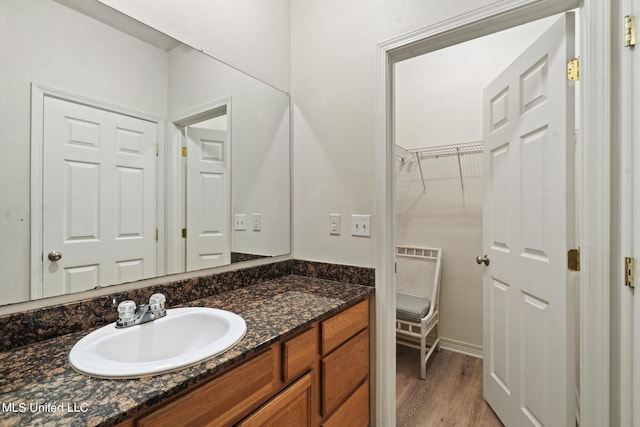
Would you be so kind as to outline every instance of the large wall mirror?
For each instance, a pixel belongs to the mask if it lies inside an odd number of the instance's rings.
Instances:
[[[0,305],[4,305],[146,279],[222,266],[258,257],[270,257],[290,254],[290,178],[289,95],[92,0],[1,0],[0,35],[2,42],[0,65],[0,140],[4,149],[0,171],[2,206],[0,213]]]

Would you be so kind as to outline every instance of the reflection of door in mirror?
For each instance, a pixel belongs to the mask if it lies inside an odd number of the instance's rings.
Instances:
[[[229,143],[225,115],[188,126],[185,130],[187,166],[186,181],[186,258],[185,262],[187,271],[226,265],[230,263],[230,217],[231,203]]]
[[[85,290],[100,286],[133,281],[156,276],[156,123],[126,115],[66,100],[46,96],[44,100],[43,121],[43,222],[42,245],[45,256],[42,260],[42,287],[34,286],[32,299]]]
[[[229,211],[248,215],[259,214],[261,230],[253,228],[237,233],[229,227],[227,231],[234,253],[276,256],[290,253],[290,204],[289,99],[288,95],[146,26],[98,2],[40,0],[36,1],[2,0],[0,20],[12,25],[0,25],[0,38],[12,41],[1,45],[3,61],[0,82],[1,138],[8,150],[0,167],[0,193],[3,197],[0,219],[0,270],[4,274],[0,286],[0,306],[41,298],[46,295],[89,289],[107,281],[94,262],[82,261],[73,273],[63,267],[71,256],[70,248],[61,248],[63,237],[45,248],[43,199],[44,181],[56,191],[65,185],[61,173],[44,179],[43,116],[45,97],[61,99],[153,123],[158,145],[154,177],[144,177],[143,203],[146,215],[152,207],[156,213],[152,234],[157,246],[155,263],[156,277],[186,272],[186,239],[181,236],[185,226],[186,159],[181,156],[185,128],[221,114],[226,117],[229,166],[232,206]],[[82,158],[70,164],[75,177],[82,173],[87,176],[75,180],[74,190],[84,195],[95,195],[86,178],[104,168],[102,164],[92,172]],[[113,284],[138,280],[140,256],[119,264],[120,278],[109,279]],[[61,276],[67,274],[67,284],[45,292],[43,286],[44,272],[49,273],[49,266]],[[73,219],[74,234],[80,226],[90,228],[91,210]],[[92,231],[83,229],[72,239],[76,249],[89,242]],[[61,252],[60,261],[48,261],[49,252]],[[126,179],[133,179],[133,167],[125,166]],[[123,243],[139,240],[128,231]],[[61,221],[53,225],[55,231],[66,232]],[[122,217],[133,222],[125,227],[133,226],[134,214]],[[99,214],[106,218],[117,216],[106,211]],[[85,146],[79,153],[90,154],[92,150]],[[85,127],[75,126],[74,132],[87,131]],[[102,200],[107,197],[104,191],[98,201],[108,208]],[[131,287],[150,285],[143,280]],[[155,203],[145,199],[155,193]],[[114,213],[116,201],[108,200]],[[133,190],[129,183],[123,183],[124,189]],[[87,204],[91,199],[72,199]],[[52,201],[63,203],[56,195]],[[147,192],[147,184],[156,186]],[[116,182],[116,174],[108,179]]]

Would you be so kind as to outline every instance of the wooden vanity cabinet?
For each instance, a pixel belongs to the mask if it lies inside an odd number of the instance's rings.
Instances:
[[[282,342],[276,343],[261,353],[218,377],[197,385],[133,418],[121,423],[119,427],[148,426],[259,426],[297,427],[302,426],[367,426],[369,422],[369,300],[367,299],[329,318]]]

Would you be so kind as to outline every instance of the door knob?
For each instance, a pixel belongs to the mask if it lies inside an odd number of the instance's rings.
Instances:
[[[487,267],[490,263],[490,260],[488,256],[486,255],[482,256],[477,256],[476,259],[477,264],[482,264],[484,263]]]
[[[48,255],[48,258],[49,260],[54,262],[59,261],[62,257],[62,253],[54,250],[55,251],[51,251]]]

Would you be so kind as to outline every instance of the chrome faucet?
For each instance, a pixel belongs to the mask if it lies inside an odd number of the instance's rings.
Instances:
[[[143,304],[136,309],[136,305],[134,301],[130,300],[122,301],[118,306],[118,319],[116,322],[116,328],[124,328],[149,322],[157,319],[166,316],[165,303],[166,299],[164,295],[160,293],[156,293],[151,296],[148,304]]]

